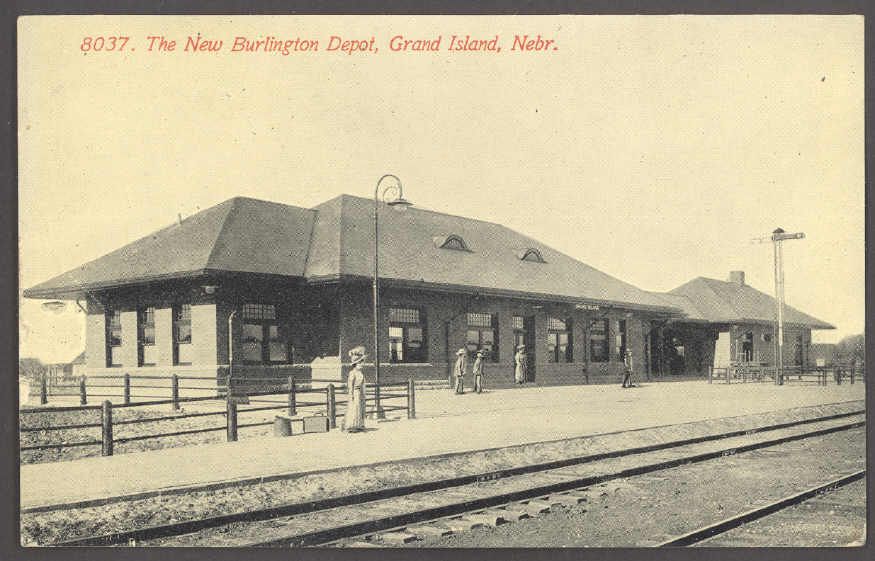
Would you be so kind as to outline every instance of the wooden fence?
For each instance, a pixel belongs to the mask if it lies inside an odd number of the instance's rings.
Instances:
[[[123,402],[115,404],[106,399],[99,405],[87,405],[87,399],[102,395],[87,392],[84,380],[80,384],[80,406],[44,407],[19,410],[20,415],[43,414],[47,412],[60,412],[100,410],[100,422],[30,427],[21,427],[20,432],[59,431],[100,427],[102,438],[21,447],[20,451],[41,450],[85,446],[100,446],[102,455],[109,456],[114,454],[114,444],[203,433],[225,431],[227,441],[237,441],[239,429],[272,425],[274,421],[240,423],[240,416],[254,412],[271,411],[283,412],[290,418],[297,416],[300,408],[317,408],[321,410],[317,416],[327,416],[329,428],[336,428],[336,419],[346,413],[338,411],[338,405],[346,405],[346,400],[337,398],[337,390],[345,390],[345,385],[335,385],[336,380],[307,379],[305,385],[298,384],[292,375],[283,384],[277,384],[275,378],[269,379],[271,383],[280,386],[265,390],[263,383],[267,381],[258,379],[232,380],[216,390],[220,395],[197,397],[179,397],[179,390],[183,388],[178,382],[188,377],[174,376],[169,398],[135,402],[131,402],[130,389],[135,381],[154,379],[149,376],[132,376],[124,374]],[[177,420],[210,416],[225,416],[225,425],[159,433],[151,433],[121,438],[113,437],[113,427],[135,424]],[[406,382],[379,384],[380,404],[383,411],[406,411],[409,419],[415,418],[415,382],[411,379]],[[181,403],[211,402],[224,405],[224,409],[113,421],[113,411],[117,409],[171,405],[173,411],[179,411]],[[375,403],[378,386],[366,383],[366,405]],[[400,399],[406,400],[403,405],[397,405],[390,402]],[[366,407],[366,412],[375,413],[375,407]],[[40,394],[43,402],[45,385]],[[323,382],[325,387],[312,387]],[[391,403],[383,406],[383,400]]]
[[[845,380],[853,384],[857,381],[865,382],[865,369],[855,364],[837,365],[826,367],[810,367],[794,366],[784,367],[782,373],[783,383],[793,383],[800,382],[826,386],[830,380],[840,386]],[[713,367],[709,369],[708,378],[709,383],[720,382],[727,383],[776,382],[777,370],[775,366],[769,366],[752,363],[735,363],[726,367]]]

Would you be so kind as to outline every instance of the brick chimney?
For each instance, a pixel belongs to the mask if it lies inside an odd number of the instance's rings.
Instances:
[[[729,281],[743,286],[745,285],[745,275],[744,271],[730,271],[729,276]]]

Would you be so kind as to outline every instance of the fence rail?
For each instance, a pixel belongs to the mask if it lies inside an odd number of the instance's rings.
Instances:
[[[865,382],[865,368],[854,364],[810,367],[792,366],[783,368],[781,380],[777,379],[777,367],[751,363],[734,363],[729,366],[709,368],[708,377],[709,384],[720,381],[728,384],[735,383],[764,382],[782,383],[789,382],[806,382],[824,386],[828,385],[830,379],[840,386],[846,379],[853,385],[857,380]]]
[[[338,412],[337,405],[346,406],[347,400],[335,398],[336,390],[345,391],[346,385],[336,385],[328,380],[325,388],[300,388],[292,375],[277,385],[274,391],[247,392],[255,386],[239,384],[233,378],[227,386],[217,388],[220,395],[200,397],[179,397],[177,379],[174,375],[172,398],[153,401],[131,402],[129,390],[134,376],[119,376],[124,382],[123,402],[115,405],[108,399],[100,405],[83,405],[77,406],[40,408],[20,410],[20,414],[28,414],[101,410],[101,422],[22,427],[21,432],[54,432],[77,429],[101,428],[101,439],[53,443],[47,443],[20,447],[21,451],[45,450],[81,446],[100,446],[102,456],[114,455],[114,444],[213,432],[225,431],[227,441],[238,440],[238,429],[273,425],[273,421],[238,423],[239,417],[251,413],[269,411],[281,411],[290,417],[298,416],[298,408],[320,408],[318,415],[328,417],[329,428],[336,428],[336,417],[344,415],[346,411]],[[172,421],[220,415],[227,417],[223,425],[119,437],[113,437],[113,427]],[[224,403],[223,410],[194,412],[113,421],[113,410],[117,408],[131,408],[170,404],[174,411],[179,411],[180,403],[207,402]],[[407,411],[408,418],[415,418],[415,386],[413,378],[403,383],[380,384],[379,389],[392,388],[392,393],[380,392],[380,400],[406,399],[405,405],[387,404],[380,407],[385,411]],[[366,403],[375,401],[376,384],[366,384]],[[324,399],[299,401],[296,396],[302,394],[318,394]],[[248,407],[238,407],[252,403],[270,403],[275,405]],[[277,396],[283,399],[249,399],[260,396]],[[304,384],[319,383],[323,381],[308,379]],[[79,388],[86,388],[83,381]],[[404,385],[405,391],[398,391]],[[98,394],[87,394],[94,397]]]

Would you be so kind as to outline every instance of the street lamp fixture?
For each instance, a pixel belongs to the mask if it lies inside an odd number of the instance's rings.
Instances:
[[[49,301],[41,304],[41,308],[46,311],[56,314],[60,314],[66,307],[66,303],[62,301]]]
[[[377,182],[374,193],[374,266],[372,287],[373,291],[373,325],[375,381],[375,407],[374,418],[379,419],[385,419],[385,413],[381,405],[380,394],[380,375],[379,298],[379,205],[381,200],[386,204],[399,211],[405,211],[413,203],[403,198],[403,189],[401,181],[397,176],[390,174],[384,174]],[[393,182],[380,189],[384,180],[392,178]],[[394,194],[394,198],[388,199],[389,194]]]
[[[802,232],[793,233],[788,233],[779,227],[773,231],[771,238],[774,245],[774,266],[775,284],[776,318],[777,327],[776,332],[776,374],[775,383],[778,385],[783,385],[783,346],[784,342],[783,329],[784,297],[784,280],[783,257],[782,242],[786,240],[797,239],[802,239],[806,236]]]
[[[42,303],[41,308],[43,311],[50,312],[57,315],[66,310],[67,306],[66,302],[57,300]],[[75,301],[78,310],[86,314],[88,313],[86,308],[80,301],[78,297]],[[86,303],[88,297],[86,294]]]

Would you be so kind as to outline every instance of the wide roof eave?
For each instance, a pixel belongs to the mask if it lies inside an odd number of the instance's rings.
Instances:
[[[639,310],[665,314],[683,316],[683,311],[675,307],[626,302],[588,297],[561,295],[494,288],[410,280],[380,277],[379,281],[399,287],[410,288],[426,288],[439,291],[473,293],[494,296],[500,296],[534,300],[579,304],[591,304],[615,308]],[[320,275],[322,276],[308,278],[308,284],[334,283],[345,281],[372,282],[373,277],[358,275]]]

